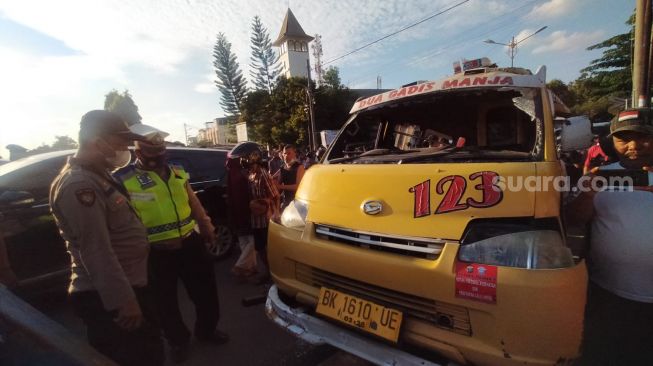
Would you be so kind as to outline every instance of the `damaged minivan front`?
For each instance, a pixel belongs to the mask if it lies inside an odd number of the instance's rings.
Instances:
[[[556,148],[554,125],[555,96],[546,89],[543,69],[534,75],[523,69],[482,68],[438,81],[414,84],[356,102],[350,116],[320,163],[307,171],[292,203],[283,213],[280,223],[269,223],[269,260],[275,284],[268,295],[267,312],[272,319],[311,343],[328,343],[378,364],[438,364],[451,360],[460,364],[551,364],[571,362],[579,353],[586,285],[585,264],[567,247],[560,213],[561,193],[551,187],[531,184],[563,175]]]

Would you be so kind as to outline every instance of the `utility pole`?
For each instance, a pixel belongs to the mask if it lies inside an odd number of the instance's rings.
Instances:
[[[316,75],[316,83],[318,86],[324,84],[324,72],[322,66],[322,57],[323,53],[321,39],[321,35],[315,34],[314,42],[313,40],[312,44],[313,54],[314,59],[315,67],[314,67]]]
[[[514,35],[511,40],[508,44],[497,42],[490,39],[485,40],[484,42],[490,44],[495,44],[507,46],[509,49],[509,55],[511,59],[511,69],[514,65],[514,58],[516,51],[516,46],[529,38],[546,29],[549,26],[544,26],[539,29],[531,34],[521,39],[522,40],[515,41]]]
[[[632,76],[633,88],[632,93],[633,105],[634,107],[637,100],[637,107],[647,107],[650,105],[649,86],[649,66],[651,34],[651,6],[650,1],[644,0],[636,0],[635,34],[634,57]]]
[[[317,151],[316,140],[314,119],[314,107],[313,109],[314,100],[312,91],[311,86],[311,76],[310,63],[307,59],[307,94],[309,113],[309,144],[312,151]]]

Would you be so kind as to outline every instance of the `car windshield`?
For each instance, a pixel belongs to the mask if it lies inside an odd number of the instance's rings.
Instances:
[[[434,161],[486,161],[531,160],[542,159],[542,109],[539,88],[504,88],[499,89],[482,89],[435,93],[373,107],[356,113],[347,123],[327,153],[326,163],[416,163]]]

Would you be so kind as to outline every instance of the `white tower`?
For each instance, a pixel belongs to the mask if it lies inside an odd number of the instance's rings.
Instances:
[[[280,56],[279,61],[281,64],[281,72],[286,78],[295,77],[307,77],[307,61],[309,60],[308,43],[314,39],[306,34],[289,8],[288,7],[278,38],[273,42],[273,46],[280,47]]]

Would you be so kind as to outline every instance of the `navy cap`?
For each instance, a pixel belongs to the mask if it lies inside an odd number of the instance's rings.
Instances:
[[[653,125],[651,125],[651,110],[648,108],[638,108],[634,109],[629,109],[621,112],[611,121],[610,130],[610,137],[616,133],[627,131],[632,131],[646,134],[653,135]]]

